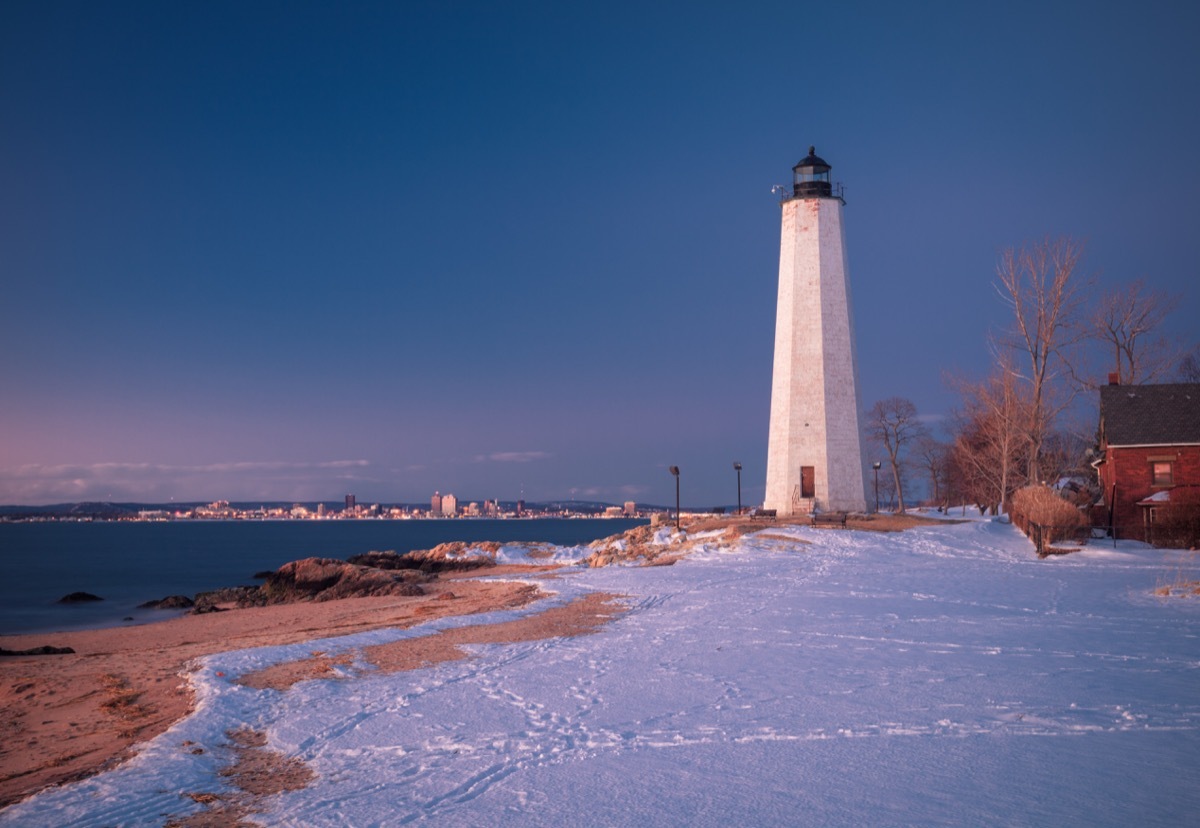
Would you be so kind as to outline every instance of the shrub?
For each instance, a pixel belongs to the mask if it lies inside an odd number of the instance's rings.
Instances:
[[[1152,541],[1155,546],[1186,549],[1193,549],[1200,546],[1200,487],[1188,486],[1180,486],[1171,490],[1169,504],[1159,508],[1152,532]]]
[[[1075,537],[1088,523],[1086,516],[1075,506],[1065,500],[1051,488],[1044,486],[1028,486],[1018,490],[1013,496],[1010,511],[1012,522],[1039,544],[1039,553],[1042,546],[1062,539]],[[1035,532],[1040,532],[1040,538],[1034,538]]]

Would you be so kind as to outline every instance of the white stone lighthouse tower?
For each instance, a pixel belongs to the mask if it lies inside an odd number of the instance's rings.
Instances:
[[[782,200],[782,228],[765,505],[782,516],[824,511],[866,511],[865,476],[860,422],[861,414],[847,263],[842,220],[843,198],[830,187],[829,166],[810,146],[809,155],[793,168],[792,196]]]

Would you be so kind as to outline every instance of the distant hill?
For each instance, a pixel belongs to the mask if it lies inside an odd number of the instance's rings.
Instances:
[[[64,517],[114,519],[135,515],[140,511],[150,507],[141,504],[100,502],[80,502],[38,506],[0,505],[0,517],[12,518],[23,517]]]

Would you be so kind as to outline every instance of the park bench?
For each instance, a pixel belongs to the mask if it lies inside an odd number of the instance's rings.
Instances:
[[[767,509],[757,508],[750,511],[750,516],[752,520],[760,519],[771,520],[775,520],[777,515],[777,509]]]
[[[812,527],[824,526],[846,528],[847,522],[847,513],[843,512],[832,512],[812,514],[811,523]]]

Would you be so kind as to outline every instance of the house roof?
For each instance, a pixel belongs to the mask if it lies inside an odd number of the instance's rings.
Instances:
[[[1193,444],[1200,443],[1200,383],[1180,383],[1155,385],[1101,386],[1100,391],[1101,430],[1109,446]]]

